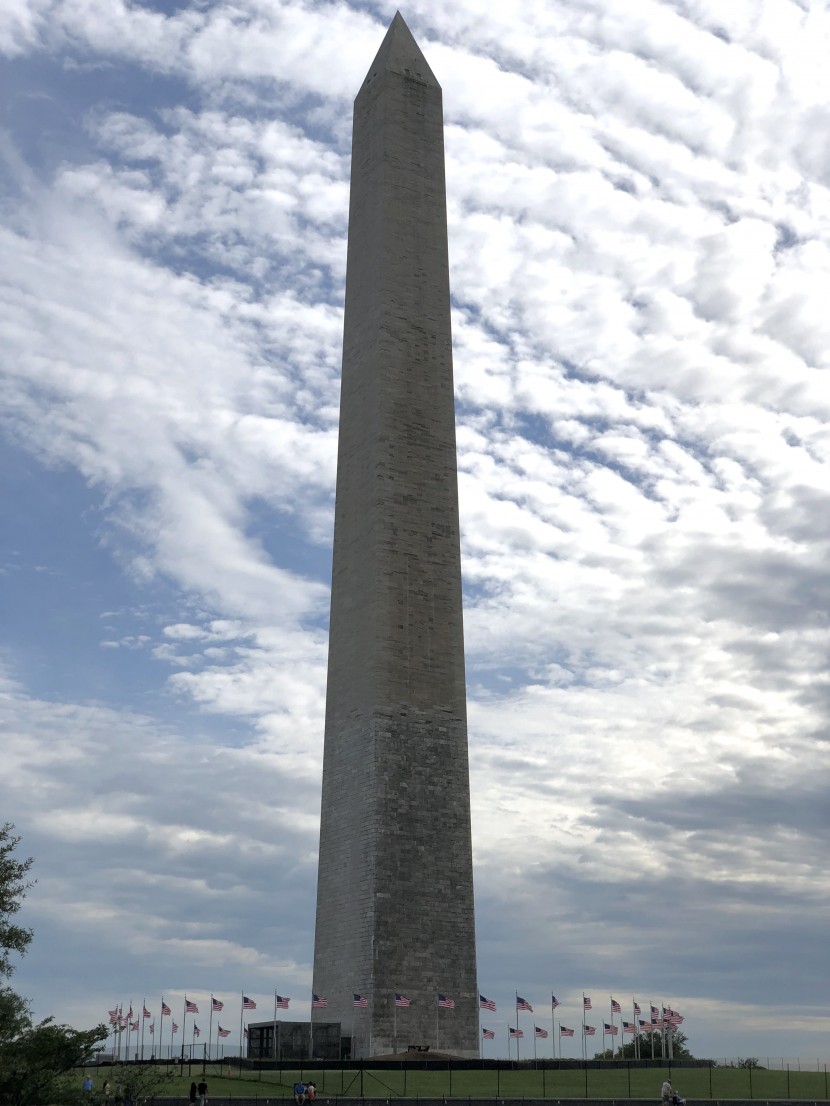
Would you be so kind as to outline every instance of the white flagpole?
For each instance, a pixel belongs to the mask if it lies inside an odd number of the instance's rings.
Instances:
[[[397,1054],[397,1001],[395,993],[393,993],[393,1054]]]
[[[241,993],[240,1023],[240,1073],[241,1071],[241,1062],[243,1055],[243,1030],[244,1008],[244,994]]]
[[[584,1060],[587,1060],[585,1025],[585,994],[583,991],[582,1025],[583,1030],[582,1037],[582,1055]]]
[[[277,1058],[277,1024],[276,1026],[277,1018],[277,992],[275,988],[274,995],[273,1031],[273,1056],[275,1061]]]
[[[436,996],[436,1024],[435,1028],[436,1042],[436,1052],[438,1051],[439,1029],[439,1009],[437,995]]]

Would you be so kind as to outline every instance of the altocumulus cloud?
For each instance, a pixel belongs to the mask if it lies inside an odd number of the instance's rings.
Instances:
[[[684,1011],[696,1052],[810,1053],[827,1025],[816,983],[830,889],[821,856],[827,829],[828,478],[829,76],[830,15],[808,3],[528,2],[498,15],[476,3],[417,0],[404,12],[444,87],[482,989],[505,1002],[540,978],[574,1009],[583,989],[665,999]],[[13,87],[4,129],[2,309],[4,456],[12,488],[2,577],[11,599],[2,656],[8,741],[2,803],[37,857],[40,882],[27,907],[38,939],[19,976],[39,1012],[90,1021],[139,984],[150,994],[309,992],[348,179],[350,101],[394,12],[393,4],[248,2],[176,8],[19,0],[0,15],[0,46]]]

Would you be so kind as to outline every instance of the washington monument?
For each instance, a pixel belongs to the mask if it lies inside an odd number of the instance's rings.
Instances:
[[[354,113],[344,336],[313,991],[328,1007],[312,1013],[323,1020],[340,1020],[344,1036],[353,1035],[353,1056],[381,1055],[415,1044],[462,1056],[479,1055],[465,684],[441,89],[400,14],[396,14],[354,103]]]

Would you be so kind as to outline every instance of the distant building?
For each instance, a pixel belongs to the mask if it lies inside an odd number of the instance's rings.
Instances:
[[[314,1022],[312,1043],[310,1022],[273,1021],[252,1023],[247,1026],[248,1036],[248,1059],[261,1059],[299,1061],[310,1059],[339,1060],[349,1056],[350,1038],[341,1038],[340,1022]]]

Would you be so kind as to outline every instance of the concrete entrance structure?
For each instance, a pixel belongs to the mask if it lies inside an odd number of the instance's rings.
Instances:
[[[329,1003],[312,1016],[342,1022],[344,1036],[353,1028],[355,1056],[386,1054],[417,1044],[465,1057],[479,1054],[464,660],[441,89],[403,19],[397,13],[355,101],[319,869],[313,989]],[[455,1009],[437,1006],[439,993],[455,1003]],[[395,992],[408,997],[409,1007],[395,1007]],[[354,1008],[354,994],[365,997],[367,1005]]]

